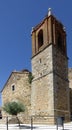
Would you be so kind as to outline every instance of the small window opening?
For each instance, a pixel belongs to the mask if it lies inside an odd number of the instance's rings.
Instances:
[[[40,30],[38,34],[38,50],[43,44],[43,30]]]
[[[15,85],[12,85],[12,91],[16,90],[15,89]]]
[[[58,35],[58,48],[61,49],[62,49],[62,38],[60,32]]]
[[[39,63],[43,62],[41,61],[43,60],[39,59]]]
[[[43,76],[42,75],[42,73],[39,73],[39,77]]]

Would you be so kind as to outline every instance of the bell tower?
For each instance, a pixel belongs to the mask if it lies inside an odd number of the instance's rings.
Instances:
[[[31,102],[31,107],[32,115],[37,116],[35,115],[42,116],[51,116],[55,117],[56,116],[60,116],[69,117],[69,112],[70,114],[69,107],[69,85],[68,78],[68,60],[67,56],[66,39],[66,33],[65,28],[60,21],[59,21],[53,16],[50,7],[47,15],[43,20],[43,21],[33,28],[32,29],[32,35],[31,33],[32,39],[32,73],[34,77],[33,81],[32,82]]]

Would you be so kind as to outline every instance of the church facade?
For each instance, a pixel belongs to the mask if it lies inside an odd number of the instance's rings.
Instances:
[[[26,106],[27,107],[26,112],[27,116],[52,116],[53,118],[53,123],[54,121],[56,116],[64,116],[66,120],[69,120],[71,111],[72,103],[71,99],[72,95],[71,93],[72,73],[72,69],[69,69],[68,71],[68,60],[67,53],[66,36],[66,32],[64,27],[61,22],[56,19],[51,12],[51,9],[49,9],[47,16],[36,26],[33,28],[32,29],[31,38],[32,36],[32,57],[31,61],[32,65],[32,74],[34,78],[33,79],[31,85],[28,81],[28,76],[30,72],[27,70],[19,72],[12,72],[12,73],[6,83],[2,91],[2,96],[3,104],[9,101],[14,101],[18,100],[24,103]],[[68,78],[69,76],[69,80]],[[70,80],[70,84],[69,82]]]

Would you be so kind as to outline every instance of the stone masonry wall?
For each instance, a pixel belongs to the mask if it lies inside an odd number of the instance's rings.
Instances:
[[[31,104],[32,108],[31,106],[32,115],[42,115],[40,116],[45,115],[43,116],[48,115],[54,115],[54,97],[53,93],[54,95],[53,90],[53,72],[52,74],[53,70],[52,55],[52,45],[51,45],[45,49],[37,55],[36,56],[32,58],[32,73],[34,77],[32,84],[31,99]]]
[[[26,107],[26,113],[25,111],[26,115],[28,115],[29,117],[31,104],[30,101],[31,103],[31,87],[28,81],[28,76],[29,72],[12,72],[12,73],[7,82],[5,86],[4,87],[3,91],[2,92],[2,99],[3,105],[7,102],[15,101],[19,101],[23,103]],[[12,88],[12,84],[13,85],[15,86],[15,90],[13,92]]]
[[[69,82],[70,94],[70,113],[72,116],[72,68],[69,68],[68,72]]]
[[[60,51],[60,50],[55,47],[53,47],[53,59],[54,73],[54,95],[55,105],[54,103],[55,109],[55,115],[58,116],[68,116],[69,118],[70,112],[70,108],[68,107],[70,107],[69,103],[70,105],[69,96],[69,89],[68,74],[68,63],[67,59],[68,60]]]
[[[68,71],[69,82],[69,86],[72,90],[72,68],[69,68]]]

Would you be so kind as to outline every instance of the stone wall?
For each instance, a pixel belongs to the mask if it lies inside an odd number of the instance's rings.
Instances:
[[[53,46],[53,63],[54,77],[54,102],[55,116],[63,116],[68,118],[70,115],[70,109],[69,102],[70,104],[69,95],[69,88],[68,73],[68,60],[66,56],[62,54],[62,52],[56,47]]]
[[[64,116],[68,118],[69,120],[70,113],[69,102],[70,104],[69,97],[69,90],[68,73],[68,60],[66,56],[62,54],[58,48],[51,44],[49,46],[39,53],[39,54],[32,58],[32,70],[34,77],[32,84],[31,102],[32,108],[32,115],[45,115],[52,116],[50,115],[59,116]]]
[[[28,81],[28,78],[29,72],[26,71],[22,72],[24,71],[20,72],[12,72],[12,73],[6,83],[2,91],[2,102],[3,106],[6,102],[17,101],[19,101],[23,103],[26,107],[26,112],[25,110],[26,115],[28,115],[29,117],[31,104],[30,101],[31,103],[31,86]],[[15,87],[13,91],[12,89],[12,85],[13,86]]]
[[[72,68],[69,68],[68,71],[69,82],[69,86],[72,90]]]
[[[31,100],[32,110],[31,108],[32,114],[33,115],[41,115],[39,116],[48,115],[54,115],[54,107],[53,103],[54,105],[53,86],[53,70],[52,55],[52,45],[49,46],[37,55],[36,56],[32,58],[32,71],[34,78],[32,84]]]
[[[72,68],[69,68],[68,74],[69,78],[69,82],[70,94],[70,112],[72,116]]]

